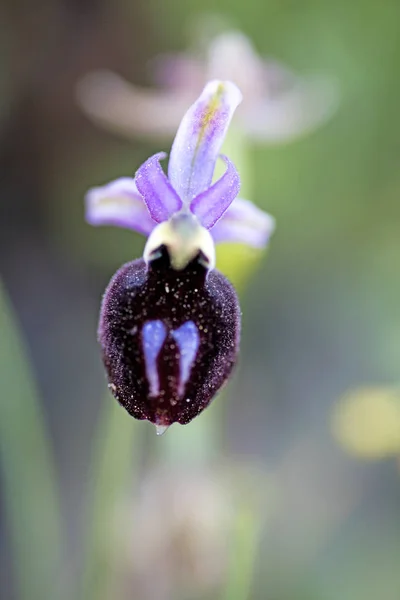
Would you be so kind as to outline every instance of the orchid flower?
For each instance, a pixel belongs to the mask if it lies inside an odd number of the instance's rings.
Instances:
[[[135,178],[123,178],[89,191],[86,197],[86,213],[88,222],[95,225],[110,224],[130,228],[148,236],[142,259],[125,264],[113,277],[105,293],[100,316],[99,337],[110,388],[117,399],[135,418],[150,420],[161,434],[172,422],[187,423],[204,409],[231,373],[237,357],[240,332],[240,309],[235,291],[225,277],[215,269],[215,242],[228,240],[242,242],[258,247],[265,246],[274,228],[274,219],[246,200],[237,198],[241,182],[236,168],[226,156],[220,155],[227,169],[218,181],[212,182],[216,162],[232,116],[242,97],[238,88],[232,82],[210,81],[182,119],[170,153],[167,177],[160,164],[166,154],[160,152],[150,158],[138,169]]]
[[[115,73],[101,70],[89,73],[78,84],[78,100],[82,108],[90,118],[106,127],[129,137],[136,136],[160,138],[169,138],[174,135],[182,114],[188,104],[194,101],[198,89],[211,79],[228,79],[236,83],[243,93],[245,99],[238,111],[236,126],[255,142],[274,143],[290,141],[313,130],[330,118],[337,108],[339,95],[335,82],[327,77],[317,75],[301,77],[275,60],[265,60],[257,54],[249,39],[239,31],[229,31],[216,36],[208,45],[204,57],[188,52],[182,54],[162,56],[155,61],[154,73],[158,89],[143,88],[129,83]]]

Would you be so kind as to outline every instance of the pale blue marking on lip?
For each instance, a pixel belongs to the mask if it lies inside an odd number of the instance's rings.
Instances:
[[[142,331],[142,340],[145,362],[145,368],[151,396],[158,396],[160,391],[159,386],[159,378],[157,366],[157,359],[163,345],[167,336],[167,331],[166,327],[161,320],[152,320],[144,324]]]
[[[186,384],[190,376],[191,370],[196,357],[200,342],[200,337],[199,332],[193,321],[188,321],[171,333],[172,336],[177,343],[180,354],[179,360],[180,374],[180,379],[178,389],[178,393],[181,397],[184,392]]]

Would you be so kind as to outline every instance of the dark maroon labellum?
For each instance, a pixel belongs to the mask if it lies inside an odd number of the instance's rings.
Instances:
[[[168,251],[162,246],[161,257],[147,265],[141,259],[125,264],[113,277],[105,293],[100,314],[99,337],[111,391],[123,407],[136,419],[146,419],[162,428],[176,422],[187,424],[206,407],[231,373],[237,357],[240,334],[240,310],[235,290],[222,274],[215,270],[208,272],[196,258],[182,272],[170,268]]]

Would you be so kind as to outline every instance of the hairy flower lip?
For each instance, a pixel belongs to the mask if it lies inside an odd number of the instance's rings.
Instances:
[[[201,412],[209,403],[231,373],[237,358],[240,335],[240,309],[234,288],[218,270],[208,271],[195,259],[181,272],[170,268],[168,253],[162,251],[161,257],[147,266],[141,259],[125,264],[113,277],[105,293],[102,305],[98,334],[111,391],[119,402],[135,418],[148,420],[160,428],[176,422],[186,424]],[[178,330],[191,321],[200,336],[200,344],[193,361],[188,378],[180,392],[179,382],[184,374],[179,375],[175,337]],[[149,371],[145,371],[144,355],[142,351],[144,324],[158,321],[164,324],[166,333],[158,350],[151,350]],[[148,372],[158,378],[158,386],[153,395],[149,393]]]

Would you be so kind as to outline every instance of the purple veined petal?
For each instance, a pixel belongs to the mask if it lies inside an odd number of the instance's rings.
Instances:
[[[136,174],[135,181],[136,185],[146,204],[152,218],[158,223],[168,220],[173,214],[181,209],[182,205],[182,201],[172,186],[164,172],[160,164],[160,160],[166,157],[165,153],[161,152],[149,158],[138,170]]]
[[[245,130],[255,141],[264,142],[283,142],[290,141],[308,133],[322,124],[330,118],[337,108],[339,101],[339,93],[338,88],[334,81],[318,76],[305,78],[297,77],[286,70],[279,81],[279,73],[271,74],[269,82],[267,71],[265,95],[251,105],[251,110],[242,111],[242,124]]]
[[[210,229],[222,216],[229,207],[239,192],[240,186],[240,180],[238,172],[232,162],[226,156],[220,155],[227,165],[227,169],[220,179],[216,181],[213,185],[195,197],[190,205],[190,209],[196,216],[205,228]]]
[[[147,208],[135,184],[133,178],[123,177],[104,185],[90,189],[85,196],[85,212],[87,222],[94,226],[105,225],[112,225],[131,229],[148,236],[157,224],[151,217]]]
[[[275,219],[248,200],[236,198],[222,217],[210,231],[215,242],[230,242],[243,243],[252,247],[261,248],[268,244],[270,237],[275,229]]]
[[[231,119],[236,108],[241,101],[242,95],[236,85],[228,81],[215,80],[208,83],[199,98],[188,110],[182,120],[171,149],[168,172],[169,178],[174,188],[185,203],[189,204],[193,198],[207,189],[211,183],[217,158]]]

